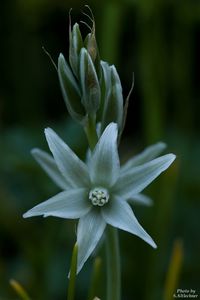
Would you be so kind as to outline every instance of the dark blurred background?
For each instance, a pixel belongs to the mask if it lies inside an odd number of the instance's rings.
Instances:
[[[89,4],[95,14],[97,35],[101,59],[116,64],[123,86],[124,96],[128,95],[134,70],[135,86],[131,99],[127,122],[120,149],[122,161],[141,150],[149,144],[162,140],[168,144],[167,152],[174,152],[178,157],[173,166],[144,192],[154,198],[154,206],[150,208],[135,206],[134,210],[138,219],[158,244],[158,250],[153,250],[141,240],[127,233],[120,232],[122,263],[123,300],[139,299],[144,300],[171,300],[176,289],[196,289],[198,296],[200,291],[200,241],[199,237],[200,223],[200,138],[199,134],[200,126],[199,117],[200,109],[199,92],[200,44],[200,2],[195,0],[151,0],[147,1],[141,0],[74,1],[60,0],[1,0],[0,19],[0,34],[1,38],[0,57],[0,230],[0,300],[18,299],[8,282],[12,278],[18,280],[26,289],[34,300],[57,300],[66,299],[67,277],[73,244],[75,240],[75,222],[52,218],[23,219],[22,214],[36,204],[58,192],[57,188],[43,172],[30,155],[30,149],[36,146],[47,150],[43,129],[48,126],[53,127],[74,150],[84,159],[86,148],[86,140],[81,128],[72,121],[68,115],[61,94],[55,69],[42,49],[42,45],[49,51],[56,62],[60,51],[68,56],[68,9],[73,6],[72,21],[87,20],[81,13],[85,4]],[[86,299],[91,273],[93,260],[91,258],[77,279],[77,299]],[[98,292],[100,297],[104,297],[104,288]],[[104,264],[101,278],[105,278]],[[81,25],[83,32],[87,31],[85,26]]]

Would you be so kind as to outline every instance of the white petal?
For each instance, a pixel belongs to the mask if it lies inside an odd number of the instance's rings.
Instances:
[[[106,226],[106,224],[100,213],[99,209],[92,209],[88,214],[84,216],[79,220],[77,233],[78,253],[78,258],[77,273],[81,270],[84,264],[91,254],[97,245],[103,233]]]
[[[117,198],[113,198],[111,203],[109,204],[111,205],[106,205],[102,210],[102,215],[106,222],[114,227],[124,230],[133,234],[139,237],[155,248],[157,247],[153,240],[152,239],[146,232],[139,223],[136,218],[131,208],[127,202],[125,201],[121,201]]]
[[[123,172],[128,170],[135,166],[137,166],[145,163],[155,158],[162,153],[162,151],[166,148],[166,144],[162,142],[160,142],[150,146],[145,149],[139,154],[130,159],[121,167],[121,171]]]
[[[56,185],[62,189],[68,189],[71,185],[62,175],[57,166],[52,156],[50,155],[46,152],[36,148],[32,150],[31,153],[35,159],[39,164],[42,168],[48,175],[56,184]]]
[[[91,157],[91,151],[89,147],[86,152],[85,161],[86,165],[89,166],[90,165]]]
[[[175,154],[169,154],[162,156],[144,164],[131,169],[126,172],[122,172],[114,188],[114,192],[118,195],[122,196],[124,198],[129,198],[136,194],[140,193],[143,189],[147,186],[157,177],[171,165],[175,158]]]
[[[48,128],[45,131],[46,138],[50,149],[54,157],[56,163],[63,176],[65,177],[67,181],[71,183],[72,186],[77,187],[82,187],[89,186],[89,178],[87,166],[81,161],[78,157],[64,142],[52,129]]]
[[[116,181],[118,179],[119,173],[120,168],[119,159],[117,148],[117,138],[118,132],[116,123],[110,123],[106,128],[98,142],[93,152],[91,161],[89,166],[90,170],[91,179],[93,183],[100,186],[109,187],[113,185]]]
[[[153,203],[152,199],[149,197],[143,194],[140,193],[138,194],[133,195],[129,200],[128,198],[129,203],[138,204],[144,205],[147,206],[151,206]]]
[[[62,218],[67,218],[72,219],[79,218],[87,213],[88,213],[91,208],[91,204],[90,203],[87,199],[88,193],[86,189],[81,188],[79,189],[73,189],[61,192],[48,200],[34,207],[27,212],[23,215],[24,218],[41,215],[44,215],[44,217],[50,216],[54,216]]]

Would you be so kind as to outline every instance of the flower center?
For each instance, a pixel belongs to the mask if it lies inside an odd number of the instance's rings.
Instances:
[[[108,202],[109,198],[109,194],[107,190],[103,188],[99,187],[97,188],[95,188],[91,190],[89,194],[89,198],[93,205],[96,206],[102,206],[106,204]]]

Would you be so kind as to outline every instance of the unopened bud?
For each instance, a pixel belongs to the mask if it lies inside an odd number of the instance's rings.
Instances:
[[[101,87],[103,91],[104,97],[104,101],[100,101],[102,102],[102,123],[101,132],[104,132],[103,131],[109,123],[114,122],[118,124],[119,131],[122,125],[123,115],[123,101],[122,88],[118,73],[117,73],[116,69],[113,65],[109,66],[106,62],[101,62],[101,64],[103,71],[102,85]]]
[[[100,101],[100,96],[101,94],[100,87],[95,67],[92,60],[90,55],[86,49],[82,47],[80,54],[80,81],[82,92],[82,101],[84,108],[85,106],[86,112],[90,115],[94,115],[97,111],[99,107]]]
[[[73,27],[71,32],[69,34],[69,61],[72,69],[75,75],[78,77],[78,76],[79,70],[78,72],[79,66],[79,57],[80,51],[83,46],[83,42],[81,34],[78,23],[75,23]]]
[[[86,36],[85,42],[84,40],[84,44],[90,55],[94,63],[97,56],[97,45],[94,33],[92,32],[90,33]]]
[[[75,120],[80,122],[84,122],[85,116],[85,111],[83,106],[81,103],[81,93],[73,74],[64,57],[61,53],[58,59],[58,74],[61,88],[64,100],[66,104],[68,110],[70,114]]]

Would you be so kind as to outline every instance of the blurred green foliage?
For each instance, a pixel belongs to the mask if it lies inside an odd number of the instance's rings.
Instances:
[[[177,287],[200,290],[200,257],[199,222],[200,200],[200,158],[199,119],[200,103],[199,99],[200,3],[194,0],[172,1],[151,0],[147,1],[120,0],[96,1],[87,1],[93,10],[96,19],[97,35],[101,58],[115,64],[118,69],[126,96],[131,85],[132,71],[135,75],[135,87],[132,97],[128,114],[128,119],[121,147],[121,156],[123,161],[150,143],[160,140],[167,142],[169,151],[177,154],[177,162],[146,191],[156,202],[152,208],[135,207],[135,212],[148,232],[153,236],[158,245],[158,250],[153,250],[140,240],[126,233],[120,233],[122,257],[122,273],[123,299],[162,300],[174,243],[178,239],[182,241],[183,257]],[[10,277],[20,281],[33,299],[42,300],[66,299],[67,277],[76,230],[75,223],[54,218],[24,220],[21,215],[28,209],[57,192],[57,189],[34,161],[30,154],[31,148],[36,146],[47,149],[43,134],[43,128],[49,126],[57,130],[68,144],[84,159],[86,148],[86,139],[80,127],[74,124],[68,116],[61,94],[56,73],[48,58],[41,49],[43,45],[57,62],[59,51],[67,55],[68,43],[68,8],[73,7],[73,22],[85,18],[79,13],[83,8],[83,1],[5,0],[1,2],[0,21],[1,42],[0,121],[0,299],[17,299],[9,284]],[[86,299],[90,280],[92,259],[77,278],[77,299]]]

